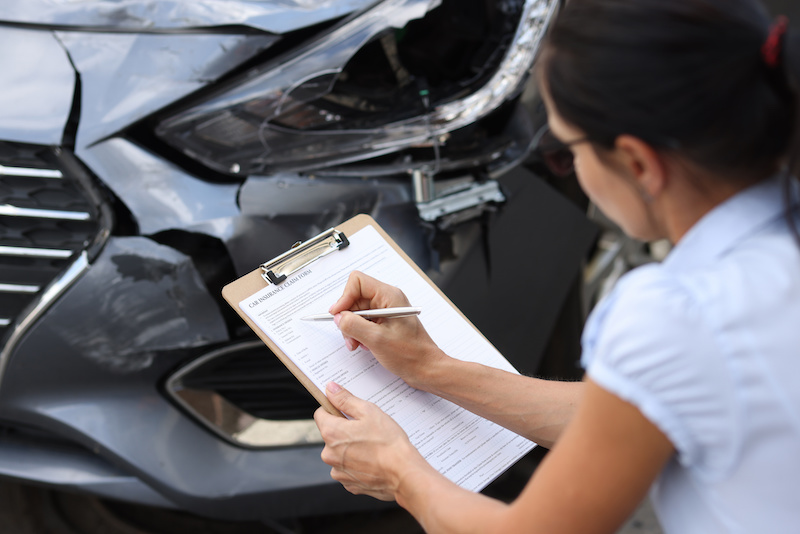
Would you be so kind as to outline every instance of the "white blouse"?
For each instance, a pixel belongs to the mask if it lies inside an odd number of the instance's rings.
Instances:
[[[583,335],[583,364],[590,378],[606,390],[631,403],[664,432],[678,451],[652,488],[651,498],[665,532],[678,534],[741,533],[800,533],[800,250],[785,219],[780,181],[774,177],[745,190],[705,215],[678,243],[663,263],[643,266],[625,275],[591,314]]]

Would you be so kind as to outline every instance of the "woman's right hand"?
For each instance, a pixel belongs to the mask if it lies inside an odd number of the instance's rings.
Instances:
[[[353,351],[360,345],[370,350],[382,365],[417,389],[425,389],[425,376],[432,368],[434,363],[445,356],[432,340],[417,317],[369,320],[348,312],[358,310],[410,306],[408,299],[398,287],[388,285],[358,271],[354,271],[350,275],[342,296],[328,311],[335,316],[335,322],[342,333],[348,348]]]

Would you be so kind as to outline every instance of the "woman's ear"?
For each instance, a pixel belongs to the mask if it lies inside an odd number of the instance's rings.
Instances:
[[[623,170],[633,181],[645,201],[649,202],[657,198],[666,185],[667,179],[666,165],[661,155],[650,145],[638,138],[630,135],[619,135],[615,142],[615,152],[614,157]]]

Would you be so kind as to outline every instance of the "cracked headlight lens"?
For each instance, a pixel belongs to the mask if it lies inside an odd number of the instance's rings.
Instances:
[[[540,42],[559,0],[508,0],[492,7],[514,19],[502,45],[503,56],[495,59],[491,73],[450,84],[447,91],[429,90],[425,80],[404,68],[402,60],[403,33],[409,23],[426,17],[430,10],[439,7],[437,0],[386,0],[346,20],[304,48],[233,81],[204,100],[161,121],[155,133],[167,143],[214,170],[228,174],[269,174],[281,171],[303,172],[378,156],[414,146],[430,145],[434,140],[485,117],[503,103],[517,95],[530,70]],[[351,67],[363,59],[368,46],[380,43],[384,51],[383,62],[394,77],[394,89],[372,83],[362,67],[358,88],[352,82]]]

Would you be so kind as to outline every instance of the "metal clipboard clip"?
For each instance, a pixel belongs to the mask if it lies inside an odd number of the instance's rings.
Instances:
[[[260,265],[263,272],[261,275],[264,280],[275,285],[280,284],[290,275],[316,260],[330,253],[347,247],[349,242],[344,233],[332,228],[304,242],[295,243],[290,250],[271,260]]]

